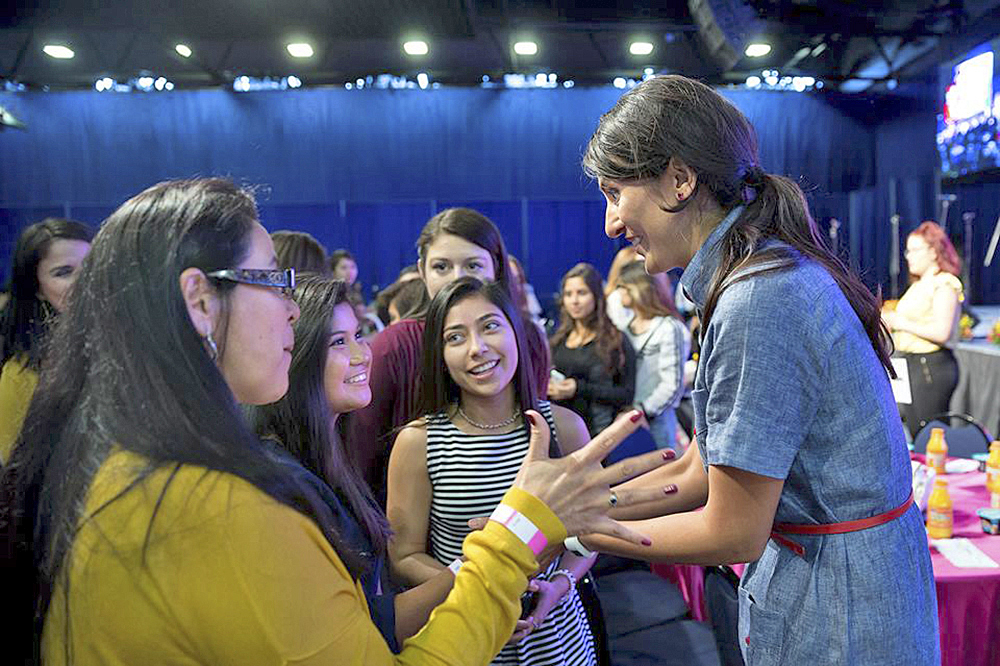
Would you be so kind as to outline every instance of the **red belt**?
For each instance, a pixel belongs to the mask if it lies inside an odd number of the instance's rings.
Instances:
[[[914,500],[912,490],[907,499],[899,506],[891,510],[871,517],[850,521],[826,524],[810,524],[774,523],[770,537],[778,544],[788,548],[801,557],[806,553],[804,547],[794,541],[783,536],[785,534],[810,535],[824,535],[839,534],[860,531],[887,523],[903,515],[912,504]]]

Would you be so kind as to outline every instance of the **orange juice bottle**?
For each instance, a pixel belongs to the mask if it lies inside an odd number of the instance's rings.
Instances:
[[[948,449],[947,443],[944,436],[944,430],[941,428],[933,428],[926,449],[926,464],[935,470],[936,474],[941,475],[945,474],[945,465]]]
[[[952,537],[953,525],[953,514],[952,503],[948,491],[948,484],[946,479],[937,476],[934,483],[934,488],[928,502],[927,513],[927,528],[929,536],[933,539],[943,539]]]
[[[1000,508],[1000,441],[995,441],[991,443],[989,456],[987,460],[986,467],[987,476],[986,485],[987,490],[990,494],[990,504],[991,508]]]

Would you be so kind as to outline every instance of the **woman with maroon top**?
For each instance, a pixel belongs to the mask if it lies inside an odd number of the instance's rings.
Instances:
[[[345,444],[380,502],[384,504],[386,473],[390,447],[397,430],[417,416],[417,403],[422,361],[422,344],[425,311],[387,327],[371,344],[373,358],[370,381],[374,398],[367,407],[352,413],[347,421]],[[490,220],[479,212],[466,208],[450,208],[439,213],[428,221],[417,240],[418,268],[430,298],[448,284],[461,277],[472,276],[485,281],[495,281],[510,290],[510,275],[507,252],[500,232]],[[532,325],[528,335],[529,356],[540,390],[547,386],[549,371],[549,352],[546,340]]]

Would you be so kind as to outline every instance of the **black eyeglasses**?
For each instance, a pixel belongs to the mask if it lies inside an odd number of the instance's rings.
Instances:
[[[233,269],[224,269],[211,272],[207,274],[208,277],[216,279],[239,283],[269,287],[279,289],[284,297],[291,299],[296,285],[295,272],[294,268],[284,269],[254,269],[237,268]]]

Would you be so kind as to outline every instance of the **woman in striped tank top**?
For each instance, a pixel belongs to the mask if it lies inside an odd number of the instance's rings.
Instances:
[[[461,544],[469,531],[468,520],[490,514],[512,483],[528,448],[528,427],[522,413],[533,408],[543,415],[563,455],[584,445],[590,439],[581,418],[570,411],[537,399],[520,318],[503,287],[464,277],[441,290],[430,304],[424,338],[421,407],[425,417],[408,425],[398,435],[390,457],[388,481],[388,515],[394,534],[388,551],[396,573],[410,584],[418,584],[431,578],[462,553]],[[594,666],[597,662],[593,638],[575,583],[586,574],[595,559],[563,552],[529,584],[531,610],[517,624],[513,636],[492,664],[535,666]]]

